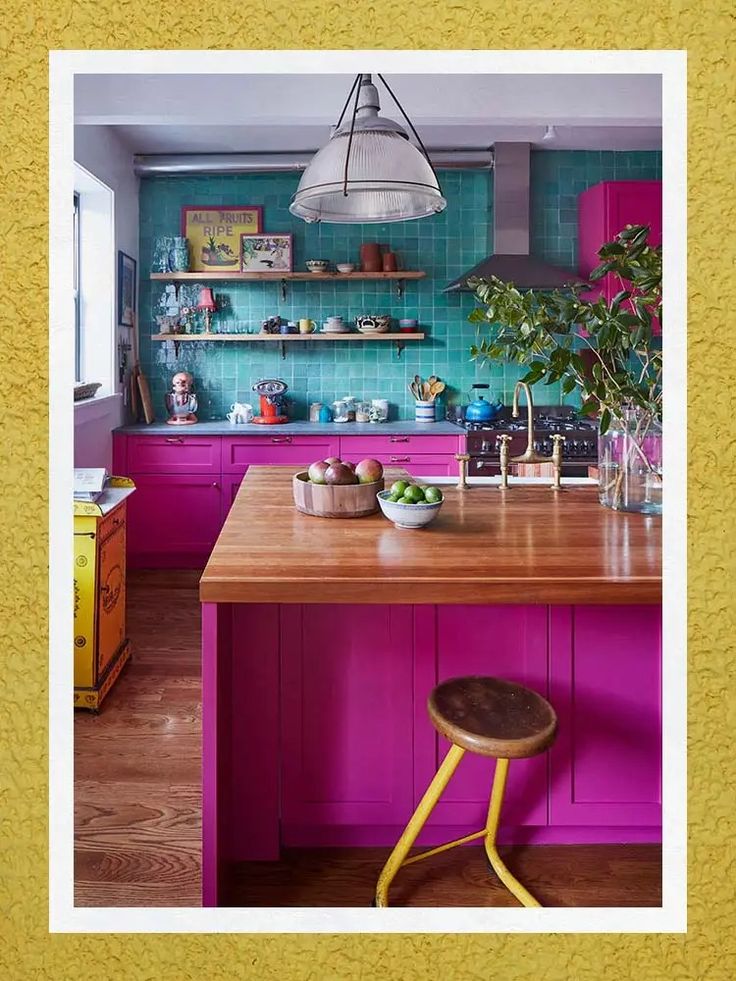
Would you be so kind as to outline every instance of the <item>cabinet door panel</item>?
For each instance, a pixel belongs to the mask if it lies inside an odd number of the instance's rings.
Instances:
[[[422,477],[441,476],[452,476],[458,474],[458,464],[453,455],[441,454],[418,454],[399,452],[388,454],[375,453],[371,456],[386,467],[400,467],[404,469],[412,476]]]
[[[170,435],[155,435],[127,436],[126,469],[131,473],[142,474],[146,473],[175,474],[206,474],[219,475],[221,466],[220,452],[221,444],[220,437],[198,437],[174,433]]]
[[[551,752],[552,768],[551,822],[560,825],[655,826],[661,824],[661,697],[661,607],[639,606],[622,607],[590,606],[554,609],[551,636],[551,690],[560,721],[560,734]]]
[[[459,452],[458,447],[460,437],[453,435],[392,434],[388,435],[377,435],[344,436],[340,438],[341,453],[350,459],[355,458],[355,463],[361,456],[368,457],[378,454],[395,454],[404,455],[408,452],[412,454],[453,454]]]
[[[249,465],[263,465],[308,466],[313,462],[332,456],[339,456],[339,438],[330,436],[303,436],[274,433],[254,436],[234,437],[224,437],[222,454],[223,466],[223,473],[245,473]]]
[[[167,567],[196,568],[204,565],[214,545],[221,527],[221,490],[219,478],[197,475],[143,475],[133,473],[132,477],[137,489],[128,502],[128,559],[131,567]]]
[[[412,715],[411,610],[404,606],[307,606],[282,606],[282,808],[285,844],[289,842],[289,827],[402,824],[412,811]]]
[[[222,522],[224,522],[231,508],[242,482],[244,474],[222,474]]]
[[[547,607],[529,606],[441,606],[436,608],[433,646],[426,625],[416,631],[419,639],[417,657],[426,661],[434,655],[434,684],[452,677],[474,674],[494,676],[526,685],[543,695],[547,696]],[[485,823],[494,766],[494,759],[467,753],[430,818],[432,824],[464,826],[471,830],[480,829]],[[547,757],[543,754],[527,760],[513,760],[510,766],[502,823],[513,825],[547,825]],[[418,798],[449,748],[449,743],[437,735],[425,714],[427,691],[417,691],[417,702],[421,709],[416,721],[417,739],[422,744],[431,739],[432,752],[428,754],[420,746],[417,753],[417,784],[414,795]],[[427,673],[419,668],[417,676],[427,680]]]

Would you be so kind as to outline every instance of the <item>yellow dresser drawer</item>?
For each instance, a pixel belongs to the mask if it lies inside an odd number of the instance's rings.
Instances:
[[[122,497],[107,514],[95,505],[75,504],[74,543],[74,706],[97,710],[119,674],[130,653],[126,635],[126,500]],[[117,486],[133,488],[132,482],[119,478],[113,478]]]

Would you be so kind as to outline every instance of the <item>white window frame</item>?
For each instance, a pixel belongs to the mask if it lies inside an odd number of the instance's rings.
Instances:
[[[117,300],[115,230],[115,197],[113,189],[76,162],[74,168],[74,189],[79,198],[78,231],[79,235],[78,304],[79,327],[76,356],[78,382],[98,382],[102,385],[96,396],[101,398],[115,394],[117,390],[116,362],[117,336]]]

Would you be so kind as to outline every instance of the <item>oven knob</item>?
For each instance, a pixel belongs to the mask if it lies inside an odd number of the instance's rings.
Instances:
[[[481,442],[481,447],[480,449],[481,453],[489,453],[491,450],[490,441],[483,439]]]

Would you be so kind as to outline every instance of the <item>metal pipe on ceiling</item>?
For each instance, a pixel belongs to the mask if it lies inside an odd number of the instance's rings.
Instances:
[[[134,172],[139,176],[169,175],[180,176],[202,174],[236,174],[280,172],[299,172],[305,170],[316,151],[297,151],[299,152],[243,153],[139,154],[134,156]],[[490,149],[470,149],[466,150],[450,149],[429,150],[429,156],[436,169],[492,169],[494,155]]]

